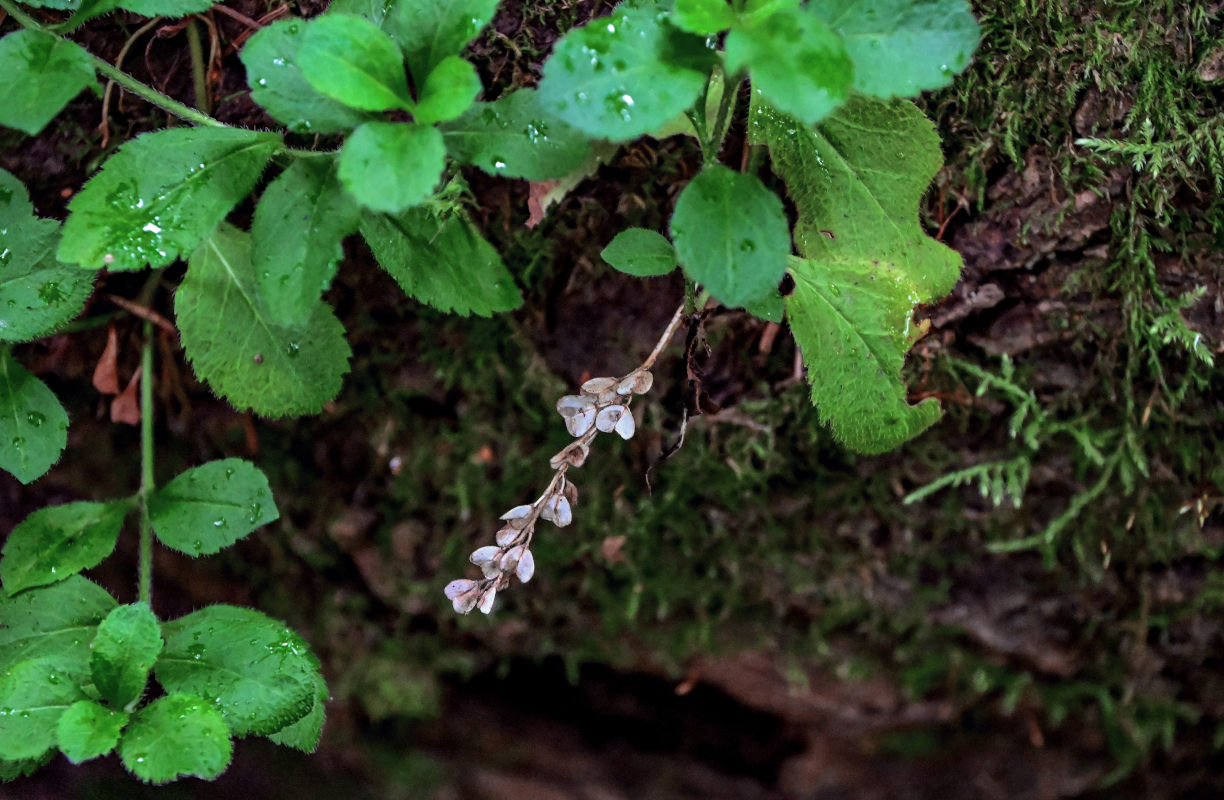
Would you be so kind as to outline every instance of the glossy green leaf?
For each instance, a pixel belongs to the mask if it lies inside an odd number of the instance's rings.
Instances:
[[[598,18],[566,34],[555,46],[552,55],[545,64],[539,90],[540,101],[564,121],[594,137],[621,140],[632,139],[655,130],[693,104],[704,83],[707,74],[699,67],[701,54],[709,54],[701,38],[679,31],[659,18],[660,12],[653,7],[628,4],[620,6],[611,16]]]
[[[210,780],[224,772],[232,758],[232,743],[222,715],[205,700],[188,694],[171,693],[140,709],[132,718],[119,745],[119,753],[125,767],[144,782],[159,784],[169,782],[185,775]]]
[[[677,257],[675,249],[665,237],[656,232],[640,228],[630,228],[619,233],[600,254],[605,261],[618,270],[634,276],[645,277],[666,275],[677,267]]]
[[[116,606],[116,602],[105,590],[81,576],[77,575],[50,586],[28,590],[16,596],[0,599],[0,672],[22,661],[53,656],[63,669],[84,679],[89,676],[90,647],[98,625]]]
[[[0,577],[5,593],[12,595],[26,588],[54,583],[98,564],[113,551],[129,504],[121,501],[108,503],[76,502],[42,508],[32,513],[9,534],[0,557]]]
[[[164,16],[174,18],[179,18],[194,14],[203,13],[215,4],[210,0],[120,0],[116,5],[120,8],[131,11],[146,17]]]
[[[702,172],[685,187],[677,201],[671,222],[671,237],[681,264],[688,275],[709,290],[713,296],[728,306],[737,307],[761,300],[775,290],[786,270],[786,260],[790,252],[790,236],[781,201],[754,176],[735,172],[716,164]]]
[[[276,322],[257,295],[249,235],[223,223],[191,256],[187,273],[174,298],[177,322],[186,355],[197,375],[237,408],[273,417],[316,413],[339,393],[351,353],[341,325],[328,305],[319,300],[305,325],[291,326]]]
[[[375,111],[412,108],[413,104],[408,88],[402,57],[395,43],[375,25],[361,18],[338,14],[326,14],[308,22],[298,48],[298,61],[304,77],[315,90],[356,109]]]
[[[419,204],[431,196],[441,177],[445,164],[445,145],[440,132],[432,126],[397,123],[365,123],[347,138],[341,149],[338,172],[341,182],[362,205],[372,210],[394,213]]]
[[[310,711],[299,720],[268,736],[275,743],[310,753],[316,750],[320,739],[326,713],[325,704],[328,699],[328,689],[322,674],[316,673],[314,677],[315,687],[314,703]]]
[[[774,293],[762,299],[746,305],[743,310],[761,319],[770,322],[781,323],[784,318],[784,301],[780,294]]]
[[[462,50],[492,19],[500,0],[396,0],[387,4],[382,26],[396,41],[404,53],[412,75],[418,86],[446,57],[459,55]]]
[[[428,209],[413,209],[398,216],[366,214],[361,222],[361,232],[379,263],[397,282],[408,296],[444,311],[485,316],[519,307],[522,299],[513,279],[496,251],[465,216],[459,213],[441,216]]]
[[[938,136],[932,124],[913,103],[905,100],[884,101],[856,94],[843,108],[812,131],[756,103],[751,114],[751,136],[769,145],[774,170],[785,183],[799,215],[793,238],[800,253],[820,262],[834,261],[866,265],[883,264],[914,285],[920,302],[930,302],[948,293],[960,275],[961,259],[956,252],[925,234],[919,222],[919,202],[942,163]]]
[[[746,0],[740,16],[742,21],[750,24],[758,22],[771,15],[785,11],[790,11],[800,7],[802,0]]]
[[[706,35],[715,34],[733,26],[737,20],[737,16],[733,8],[724,0],[676,0],[675,7],[670,19],[681,29],[696,34]]]
[[[92,290],[94,276],[77,268],[63,265],[55,261],[54,252],[58,239],[59,223],[35,217],[24,184],[8,172],[0,169],[0,341],[29,341],[48,334],[78,315]]]
[[[20,366],[5,347],[0,347],[0,469],[6,470],[23,483],[28,484],[42,475],[57,461],[65,446],[67,439],[68,417],[59,401],[47,386]]]
[[[96,269],[104,266],[113,271],[164,266],[193,251],[216,227],[237,202],[245,198],[257,182],[268,159],[281,143],[279,135],[231,128],[179,128],[144,134],[124,144],[69,203],[69,215],[64,225],[57,257],[62,261]]]
[[[491,174],[537,181],[563,177],[582,165],[592,151],[583,133],[554,116],[540,100],[535,89],[518,89],[491,103],[477,103],[460,117],[441,126],[446,148],[451,157],[465,164],[472,164]]]
[[[474,67],[467,61],[457,56],[447,56],[429,74],[420,90],[418,103],[413,112],[414,120],[419,123],[429,124],[453,120],[470,108],[482,89],[480,79]]]
[[[265,475],[251,463],[236,457],[210,462],[182,473],[154,493],[149,504],[150,519],[158,539],[167,546],[194,556],[214,553],[232,544],[254,530],[280,517]]]
[[[342,240],[357,229],[360,213],[359,208],[337,179],[334,159],[304,159],[294,162],[265,189],[256,208],[251,228],[254,268],[259,297],[274,320],[291,325],[305,324],[332,280],[343,254]]]
[[[140,698],[144,691],[149,673],[163,646],[158,620],[146,603],[136,603],[115,608],[100,624],[92,644],[90,667],[94,684],[105,701],[115,708],[125,708]]]
[[[220,711],[233,735],[272,734],[308,715],[315,703],[318,662],[298,635],[282,623],[253,610],[217,604],[163,625],[166,646],[155,668],[157,678],[168,691],[196,694],[214,704]]]
[[[77,764],[109,753],[115,748],[128,717],[127,712],[111,710],[92,700],[79,700],[67,708],[57,721],[56,741],[60,750],[72,763]]]
[[[919,301],[911,283],[884,267],[867,268],[861,263],[832,262],[793,258],[790,270],[796,289],[786,300],[786,315],[808,371],[813,401],[840,442],[861,453],[878,453],[893,449],[926,429],[941,416],[938,400],[929,398],[911,407],[900,372],[911,342],[913,306]]]
[[[351,130],[366,120],[368,115],[316,91],[303,75],[299,52],[301,41],[308,24],[300,19],[287,19],[274,22],[258,31],[246,43],[240,54],[251,90],[251,98],[292,132],[302,134],[326,134]]]
[[[754,88],[774,107],[810,124],[822,119],[847,99],[852,85],[854,66],[841,39],[823,21],[806,9],[782,11],[766,17],[756,24],[735,29],[727,36],[725,51],[727,69],[732,72],[746,68]]]
[[[52,760],[58,751],[54,748],[50,748],[40,756],[15,760],[0,759],[0,782],[7,782],[16,780],[17,778],[29,776]]]
[[[84,88],[95,82],[93,62],[89,54],[79,44],[39,31],[19,29],[0,38],[0,125],[21,130],[30,135],[37,134]]]
[[[19,662],[0,673],[0,727],[0,759],[15,760],[39,757],[56,742],[56,729],[59,718],[70,705],[84,697],[82,690],[62,670],[53,659],[39,659]]]
[[[827,22],[831,29],[840,35],[854,64],[854,89],[878,96],[914,96],[924,90],[945,86],[967,65],[979,39],[978,26],[965,0],[811,0],[809,10]]]

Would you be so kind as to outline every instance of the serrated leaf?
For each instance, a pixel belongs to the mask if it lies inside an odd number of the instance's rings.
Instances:
[[[854,66],[840,38],[821,20],[805,9],[782,10],[765,17],[758,23],[733,30],[727,37],[725,46],[726,66],[730,73],[747,68],[754,89],[760,92],[771,105],[809,124],[824,118],[848,98],[852,83]]]
[[[120,8],[131,11],[146,17],[164,16],[174,18],[178,18],[207,11],[214,3],[210,0],[121,0],[116,5]]]
[[[769,145],[774,170],[783,180],[799,214],[793,237],[800,253],[822,263],[829,261],[865,265],[883,264],[916,286],[919,302],[929,302],[946,294],[958,279],[962,260],[956,252],[926,235],[920,226],[918,208],[922,197],[942,162],[938,137],[931,122],[911,102],[904,100],[885,101],[856,94],[842,109],[811,131],[755,102],[751,115],[750,135]]]
[[[158,620],[146,603],[136,603],[115,608],[100,624],[92,644],[90,665],[93,682],[104,700],[115,707],[126,708],[140,698],[146,685],[149,672],[163,646]]]
[[[671,18],[680,29],[693,33],[703,35],[716,34],[736,24],[737,16],[731,6],[724,0],[677,0]]]
[[[245,66],[252,99],[293,132],[301,134],[327,134],[351,130],[366,120],[368,115],[316,91],[302,73],[299,49],[307,23],[299,18],[275,21],[255,33],[241,50],[240,57]]]
[[[175,311],[184,349],[198,376],[238,409],[250,409],[264,416],[274,417],[315,413],[338,394],[351,354],[341,325],[328,305],[319,300],[304,326],[290,326],[276,322],[257,296],[249,235],[223,223],[192,255],[187,273],[175,296]]]
[[[82,89],[95,82],[93,62],[87,51],[75,43],[41,31],[19,30],[0,38],[0,125],[18,129],[30,135],[38,134]]]
[[[315,694],[313,707],[303,718],[268,736],[272,741],[283,746],[291,747],[311,754],[317,749],[326,715],[325,704],[328,699],[328,688],[322,674],[316,673],[314,677]]]
[[[910,348],[911,316],[917,297],[911,283],[887,268],[866,269],[862,263],[833,262],[793,258],[790,269],[796,288],[786,301],[786,316],[806,364],[814,402],[837,438],[852,450],[870,454],[888,451],[924,431],[940,417],[939,401],[928,399],[913,407],[907,402],[905,386],[900,375],[905,353]]]
[[[57,461],[67,442],[68,414],[48,387],[17,364],[6,347],[0,347],[0,468],[8,471],[24,484],[28,484],[42,475]]]
[[[79,700],[67,708],[57,722],[56,740],[60,750],[74,765],[107,754],[113,750],[128,719],[127,712],[111,710],[92,700]]]
[[[82,691],[63,671],[53,659],[38,659],[19,662],[5,670],[0,676],[0,719],[0,759],[16,760],[40,757],[49,748],[55,746],[57,722],[60,716],[72,703],[84,698]]]
[[[32,758],[15,760],[0,759],[0,782],[9,782],[33,774],[36,770],[50,762],[57,752],[55,748],[49,748],[44,754]]]
[[[432,195],[445,166],[445,146],[440,132],[433,126],[380,122],[363,124],[348,137],[341,148],[338,175],[345,188],[365,207],[373,210],[394,213],[421,203]]]
[[[356,231],[360,216],[359,208],[337,179],[334,159],[303,159],[294,162],[267,187],[256,207],[251,229],[254,268],[259,297],[273,319],[291,325],[305,325],[334,276],[338,264],[343,255],[342,242],[346,236]]]
[[[978,26],[965,0],[814,0],[808,4],[810,11],[825,20],[833,31],[840,35],[854,64],[854,89],[886,98],[894,95],[914,96],[924,90],[945,86],[967,65],[979,39]]]
[[[413,112],[414,121],[423,124],[430,124],[452,120],[471,107],[482,88],[479,76],[471,63],[457,56],[447,56],[427,76],[419,93],[418,103]]]
[[[124,144],[69,203],[69,215],[64,225],[57,257],[62,261],[92,268],[106,267],[112,271],[164,266],[193,251],[217,226],[234,205],[252,190],[267,162],[282,140],[275,134],[227,128],[182,128],[146,133]]]
[[[460,117],[441,126],[446,148],[451,157],[464,164],[472,164],[491,174],[537,181],[563,177],[582,165],[592,150],[583,134],[554,116],[539,99],[535,89],[518,89],[491,103],[477,103]]]
[[[375,25],[361,18],[338,14],[326,14],[303,24],[306,28],[298,48],[298,62],[304,77],[315,90],[352,108],[370,111],[413,108],[413,102],[409,92],[401,54],[395,43]]]
[[[149,503],[150,521],[159,540],[167,546],[194,556],[214,553],[232,544],[254,530],[280,517],[265,475],[254,465],[241,459],[231,458],[211,462],[183,472],[154,493]]]
[[[564,121],[592,136],[616,140],[629,140],[657,129],[692,105],[705,82],[705,72],[695,68],[705,44],[701,38],[677,30],[660,18],[658,9],[624,4],[610,16],[596,19],[566,34],[556,45],[544,68],[539,90],[540,101]]]
[[[774,14],[799,8],[802,0],[746,0],[741,16],[743,22],[754,23]]]
[[[54,583],[96,565],[112,552],[129,505],[125,500],[111,503],[77,502],[42,508],[32,513],[8,535],[0,561],[0,574],[5,592],[11,596],[24,589]]]
[[[22,661],[54,656],[58,665],[69,672],[87,679],[89,671],[90,646],[98,625],[116,606],[116,602],[105,590],[81,576],[77,575],[50,586],[30,590],[13,597],[0,599],[0,670],[4,670]]]
[[[240,736],[249,734],[266,735],[278,731],[308,715],[315,702],[315,677],[319,664],[301,638],[284,624],[251,609],[220,605],[206,608],[162,625],[167,644],[155,668],[157,678],[168,691],[197,694],[216,705],[233,735]]]
[[[645,277],[666,275],[677,267],[677,258],[675,249],[669,241],[659,233],[641,228],[632,228],[619,232],[600,255],[605,261],[618,270],[634,276]]]
[[[387,6],[382,26],[396,40],[404,54],[414,79],[419,87],[429,73],[447,57],[457,55],[492,19],[500,0],[397,0]]]
[[[681,264],[690,277],[700,283],[725,305],[739,307],[760,300],[775,290],[786,269],[786,259],[790,252],[790,236],[781,201],[754,176],[735,172],[720,165],[714,165],[701,173],[686,186],[677,201],[671,221],[671,237]]]
[[[467,217],[457,213],[443,216],[422,207],[394,216],[367,213],[363,217],[360,230],[379,263],[397,282],[407,295],[443,311],[484,316],[518,307],[522,301],[518,288],[497,252],[481,235]]]
[[[183,776],[193,776],[208,780],[215,778],[225,771],[232,757],[232,744],[222,715],[205,700],[188,694],[172,693],[140,709],[133,717],[119,745],[119,753],[125,767],[144,782],[159,784],[169,782]]]
[[[50,333],[76,316],[80,311],[92,290],[94,276],[77,268],[60,264],[53,258],[60,226],[56,221],[36,218],[24,186],[17,178],[4,170],[0,170],[0,341],[29,341]]]

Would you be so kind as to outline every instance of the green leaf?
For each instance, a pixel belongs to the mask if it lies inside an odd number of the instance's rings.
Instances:
[[[879,266],[867,270],[862,263],[833,262],[794,258],[789,269],[797,286],[786,302],[786,312],[794,337],[802,352],[812,390],[812,399],[840,442],[859,452],[873,454],[890,450],[925,430],[941,416],[938,401],[930,398],[913,407],[906,401],[906,390],[900,374],[911,337],[913,307],[918,300],[911,284],[898,274]]]
[[[116,4],[120,8],[125,9],[147,17],[163,16],[177,18],[204,12],[215,4],[210,0],[121,0]]]
[[[743,22],[751,24],[777,13],[785,11],[789,11],[799,8],[802,0],[746,0],[741,17]]]
[[[222,715],[205,700],[188,694],[172,693],[140,709],[133,717],[119,745],[119,753],[125,767],[144,782],[159,784],[169,782],[183,776],[193,776],[208,780],[215,778],[225,771],[232,757],[232,744]]]
[[[158,620],[146,603],[136,603],[115,608],[100,624],[93,642],[90,666],[94,684],[104,700],[113,706],[123,708],[131,706],[141,697],[147,682],[148,674],[163,646]]]
[[[394,41],[375,25],[361,18],[338,14],[326,14],[308,21],[298,49],[298,61],[304,77],[314,89],[352,108],[371,111],[383,111],[397,108],[411,110],[414,105],[409,92],[401,54]]]
[[[69,214],[64,226],[58,256],[61,261],[96,268],[105,266],[112,271],[164,266],[195,249],[217,226],[233,206],[252,190],[270,156],[282,144],[279,135],[228,128],[182,128],[146,133],[124,144],[69,203]]]
[[[591,152],[590,145],[579,131],[554,116],[540,100],[535,89],[518,89],[491,103],[477,103],[462,116],[441,126],[446,148],[451,157],[465,164],[472,164],[491,174],[537,181],[563,177],[582,165]]]
[[[267,735],[282,729],[307,715],[315,703],[318,662],[300,637],[282,623],[253,610],[217,604],[163,625],[167,645],[155,668],[157,678],[168,691],[197,694],[216,705],[233,735]]]
[[[769,322],[782,323],[784,316],[784,301],[780,294],[774,293],[762,299],[746,305],[743,310],[761,319]]]
[[[126,500],[108,503],[78,502],[42,508],[32,513],[10,533],[3,547],[3,556],[0,560],[0,576],[6,593],[12,595],[26,588],[54,583],[96,565],[112,552],[130,504]]]
[[[0,38],[0,125],[21,130],[30,135],[36,135],[84,88],[95,82],[93,62],[87,51],[75,43],[41,31],[19,30]]]
[[[736,29],[728,34],[725,47],[726,65],[729,73],[748,68],[753,87],[774,107],[810,124],[822,119],[847,99],[852,83],[854,66],[841,39],[821,20],[806,9],[784,10],[766,17],[756,24]]]
[[[259,527],[280,518],[265,475],[251,463],[236,457],[210,462],[182,473],[154,493],[149,504],[150,520],[159,540],[167,546],[194,556],[214,553],[230,545]]]
[[[0,782],[8,782],[31,775],[38,769],[50,762],[57,752],[55,748],[50,748],[40,756],[24,759],[14,760],[0,759]]]
[[[314,677],[315,691],[313,706],[305,717],[268,736],[272,741],[283,746],[291,747],[312,754],[317,748],[325,719],[325,704],[328,699],[328,689],[322,674],[316,673]]]
[[[886,98],[893,95],[914,96],[924,90],[941,87],[950,83],[954,75],[966,67],[979,40],[978,26],[965,0],[813,0],[809,5],[810,11],[825,20],[831,29],[840,35],[854,64],[854,89]]]
[[[299,50],[303,34],[309,24],[299,19],[288,19],[274,22],[255,33],[241,50],[240,57],[245,66],[252,99],[293,132],[301,134],[327,134],[351,130],[366,120],[367,114],[353,109],[316,91],[303,75]]]
[[[65,446],[67,439],[68,417],[60,402],[45,384],[18,365],[7,348],[0,348],[0,468],[8,471],[24,484],[28,484],[42,475],[57,461]]]
[[[654,8],[625,5],[618,8],[611,16],[599,18],[565,35],[555,46],[552,55],[544,65],[542,79],[538,89],[541,102],[569,124],[593,136],[615,140],[629,140],[657,129],[693,104],[707,76],[697,68],[697,53],[704,49],[703,39],[673,29]]]
[[[0,316],[0,341],[29,341],[48,334],[77,315],[92,291],[94,275],[58,263],[53,256],[60,230],[57,221],[36,218],[24,185],[10,173],[0,169]]]
[[[671,222],[671,237],[681,264],[689,276],[700,283],[725,305],[736,307],[759,301],[775,290],[786,270],[786,259],[790,252],[790,236],[781,201],[754,176],[735,172],[719,164],[703,171],[686,186],[677,201]]]
[[[290,326],[275,321],[257,295],[249,235],[224,224],[191,257],[187,273],[175,296],[177,322],[185,352],[198,376],[236,407],[271,417],[316,413],[338,394],[351,354],[341,325],[325,302],[317,302],[305,326]]]
[[[365,214],[361,224],[361,232],[381,266],[396,280],[407,295],[443,311],[484,316],[518,307],[523,301],[514,280],[495,249],[484,239],[466,216],[457,213],[443,216],[424,208],[414,209],[397,216]]]
[[[911,102],[904,100],[884,101],[856,94],[844,107],[813,130],[804,129],[794,121],[754,103],[749,134],[770,147],[774,171],[783,180],[799,214],[793,237],[800,253],[822,263],[829,261],[856,264],[865,269],[877,262],[898,273],[917,288],[919,302],[930,302],[948,293],[959,277],[962,259],[956,252],[924,234],[919,221],[919,202],[942,163],[938,136],[931,122]]]
[[[634,276],[643,277],[666,275],[677,267],[677,258],[675,249],[667,239],[657,232],[640,228],[629,228],[619,233],[600,254],[605,261],[618,270]]]
[[[385,13],[383,26],[396,41],[404,53],[412,75],[418,86],[446,57],[457,55],[492,19],[500,0],[396,0]]]
[[[381,122],[364,124],[345,140],[340,152],[338,173],[341,181],[351,194],[364,206],[374,210],[394,213],[421,203],[431,196],[445,166],[445,146],[440,132],[433,126]]]
[[[428,75],[419,94],[419,101],[413,112],[414,120],[423,125],[452,120],[471,107],[482,88],[479,76],[472,64],[457,56],[447,56]]]
[[[21,661],[0,674],[0,728],[0,759],[16,760],[40,757],[56,743],[56,728],[60,715],[77,700],[85,699],[81,689],[67,676],[53,659]]]
[[[111,710],[92,700],[79,700],[67,708],[57,722],[56,740],[60,750],[74,765],[112,752],[119,740],[120,734],[128,719],[127,712]]]
[[[357,229],[361,211],[337,179],[334,159],[303,158],[294,162],[267,187],[256,207],[251,229],[254,268],[259,297],[274,320],[291,325],[305,324],[333,278],[342,255],[342,240]]]
[[[63,669],[84,679],[89,677],[90,646],[98,625],[116,605],[116,601],[103,589],[81,576],[75,575],[61,582],[42,588],[32,589],[14,597],[0,599],[0,670],[5,670],[22,661],[53,656]]]
[[[737,16],[731,6],[724,0],[677,0],[671,18],[680,29],[697,34],[706,35],[715,34],[733,26],[737,20]]]

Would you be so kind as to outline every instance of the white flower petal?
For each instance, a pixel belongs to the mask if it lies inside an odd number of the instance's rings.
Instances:
[[[635,429],[635,421],[632,413],[625,413],[615,425],[615,432],[621,436],[623,440],[628,440],[634,435]]]
[[[520,581],[524,583],[529,582],[534,574],[535,565],[534,564],[534,558],[530,550],[526,550],[518,563],[516,570],[516,574]]]

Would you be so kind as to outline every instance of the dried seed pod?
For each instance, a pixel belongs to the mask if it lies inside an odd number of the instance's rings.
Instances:
[[[634,394],[639,395],[644,394],[649,391],[653,384],[653,378],[652,373],[647,370],[636,370],[625,377],[616,385],[616,392],[621,395],[625,395]]]
[[[521,536],[521,530],[509,525],[498,530],[495,537],[497,544],[503,547],[508,547]]]
[[[472,553],[469,560],[481,569],[485,577],[489,578],[497,575],[500,570],[497,561],[501,553],[501,549],[495,545],[490,545],[479,548]]]
[[[544,511],[541,515],[552,522],[559,527],[565,527],[572,523],[572,510],[569,502],[565,496],[561,494],[554,494],[546,503]]]
[[[529,582],[534,574],[535,567],[533,553],[529,550],[525,550],[517,565],[515,572],[520,581],[524,583]]]
[[[505,552],[500,561],[500,565],[501,571],[506,572],[514,571],[526,550],[526,546],[520,545]]]
[[[448,583],[444,590],[445,596],[452,601],[454,609],[457,613],[466,614],[470,612],[477,602],[480,584],[475,581],[460,579]]]
[[[612,377],[597,377],[584,382],[581,387],[581,391],[587,395],[598,396],[614,388],[618,382],[616,378]]]
[[[587,432],[593,423],[596,412],[596,406],[594,400],[590,397],[575,395],[567,395],[558,400],[556,407],[564,420],[568,431],[574,436],[581,436]]]
[[[525,527],[533,509],[532,505],[520,505],[511,509],[501,516],[501,519],[507,521],[511,527],[521,529]]]
[[[576,487],[572,482],[565,480],[562,488],[562,492],[565,498],[569,503],[571,507],[577,505],[578,499],[578,491]]]
[[[598,414],[595,421],[595,425],[598,430],[605,433],[611,432],[615,429],[617,424],[626,413],[627,409],[624,406],[617,404],[602,409]]]
[[[627,440],[633,436],[635,431],[635,421],[632,413],[627,410],[619,420],[618,420],[614,428],[615,432],[620,435],[622,439]]]
[[[551,468],[555,470],[559,469],[562,465],[567,464],[574,467],[581,467],[589,454],[590,450],[589,444],[580,441],[572,443],[551,458],[549,463]]]
[[[494,585],[490,584],[480,593],[477,605],[480,611],[487,615],[491,612],[495,598],[497,589]]]

